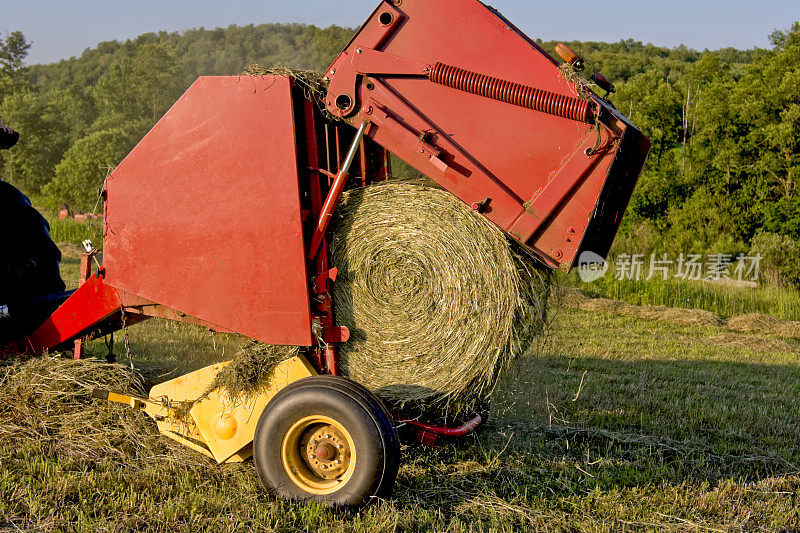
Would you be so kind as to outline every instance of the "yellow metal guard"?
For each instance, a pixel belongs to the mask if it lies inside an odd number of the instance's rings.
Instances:
[[[218,363],[187,374],[155,386],[151,389],[149,400],[107,391],[95,390],[93,396],[141,409],[156,421],[160,433],[214,459],[219,463],[241,461],[251,456],[251,446],[259,417],[267,404],[278,391],[297,380],[315,375],[316,372],[303,356],[295,356],[276,365],[268,382],[254,395],[246,400],[231,398],[224,390],[215,390],[200,401],[196,401],[208,388],[214,378],[229,362]],[[184,405],[191,406],[188,410],[182,409]]]

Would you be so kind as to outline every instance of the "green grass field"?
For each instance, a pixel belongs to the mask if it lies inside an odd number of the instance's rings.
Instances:
[[[628,302],[638,305],[663,305],[670,307],[707,310],[724,318],[749,313],[761,313],[785,320],[800,321],[800,290],[793,288],[780,288],[763,285],[753,288],[706,282],[671,279],[634,280],[616,279],[611,274],[590,283],[582,283],[575,272],[567,276],[562,276],[561,280],[564,285],[578,288],[584,293],[593,297],[601,297]]]
[[[16,449],[0,467],[0,530],[159,531],[522,531],[534,529],[566,531],[674,530],[795,530],[800,528],[800,341],[793,340],[564,308],[556,311],[549,337],[541,349],[523,359],[501,381],[494,396],[490,421],[478,435],[434,449],[411,445],[403,448],[403,461],[393,499],[360,511],[332,511],[318,506],[278,502],[258,489],[252,463],[217,466],[201,458],[187,465],[157,457],[145,457],[135,465],[113,460],[88,463],[51,454],[45,448],[28,444]],[[139,366],[189,370],[223,358],[241,342],[235,337],[211,334],[199,328],[154,320],[129,329],[132,361]],[[96,341],[90,350],[102,358],[106,346]],[[65,272],[76,267],[77,260],[67,253]]]
[[[70,219],[59,220],[56,216],[48,216],[51,237],[55,242],[62,243],[68,243],[79,245],[86,239],[90,239],[96,247],[102,247],[102,229],[103,221],[97,219],[89,221],[77,221]]]
[[[784,353],[717,343],[715,328],[694,328],[562,309],[544,351],[526,359],[502,381],[495,396],[490,424],[475,438],[433,450],[407,446],[394,499],[360,513],[336,513],[318,507],[277,502],[258,491],[251,462],[239,466],[193,465],[190,469],[149,460],[137,466],[113,463],[90,466],[43,455],[39,449],[22,448],[0,474],[0,516],[22,528],[97,530],[131,530],[145,527],[158,530],[239,529],[281,530],[518,530],[531,527],[555,529],[616,530],[628,527],[685,529],[688,525],[716,528],[799,528],[797,491],[800,487],[797,414],[800,401],[799,343]],[[234,338],[211,343],[211,335],[196,328],[153,321],[130,329],[134,362],[146,365],[166,361],[186,369],[220,358],[237,343]]]

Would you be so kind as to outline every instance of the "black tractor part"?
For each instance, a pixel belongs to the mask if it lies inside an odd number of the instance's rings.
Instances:
[[[45,320],[50,313],[60,304],[65,288],[59,269],[61,253],[50,237],[50,227],[42,215],[32,207],[30,200],[12,185],[0,181],[0,260],[0,347],[19,340],[30,333]]]
[[[1,123],[0,124],[0,149],[8,149],[14,146],[18,142],[19,138],[19,133],[14,131]]]

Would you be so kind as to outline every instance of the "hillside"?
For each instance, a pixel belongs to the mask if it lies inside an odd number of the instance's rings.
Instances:
[[[702,52],[682,47],[668,49],[630,40],[615,43],[568,42],[587,57],[589,68],[603,71],[618,87],[612,101],[651,137],[654,146],[623,226],[617,249],[647,254],[654,252],[748,252],[754,236],[760,231],[783,236],[775,241],[796,243],[800,236],[800,195],[796,184],[800,165],[800,96],[795,88],[800,77],[800,24],[795,23],[790,31],[773,33],[771,50],[724,50]],[[26,50],[19,42],[20,33],[9,35],[1,45],[8,50],[11,37],[17,35],[15,46],[19,61],[5,66],[0,81],[0,118],[24,134],[19,147],[0,156],[0,177],[21,187],[41,204],[54,207],[65,201],[80,211],[90,209],[107,170],[116,164],[198,75],[239,73],[249,62],[322,70],[353,36],[354,28],[321,28],[297,24],[262,24],[171,33],[149,33],[124,42],[104,42],[74,58],[47,65],[20,66]],[[800,280],[800,267],[786,268],[786,279]],[[552,51],[555,42],[542,42],[544,49]]]

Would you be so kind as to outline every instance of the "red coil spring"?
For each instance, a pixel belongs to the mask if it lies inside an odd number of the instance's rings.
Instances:
[[[456,89],[538,111],[590,124],[594,122],[594,115],[590,102],[573,97],[558,94],[502,79],[495,78],[438,62],[432,69],[429,76],[431,82],[447,86]]]

